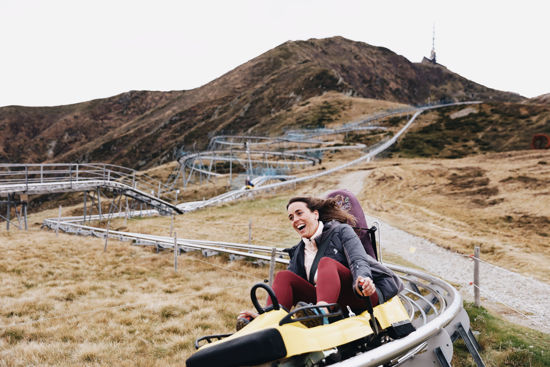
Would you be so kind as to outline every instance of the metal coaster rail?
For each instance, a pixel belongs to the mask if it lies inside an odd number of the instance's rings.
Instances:
[[[127,196],[156,208],[163,213],[175,212],[181,213],[177,206],[161,198],[164,188],[162,184],[149,177],[129,168],[114,165],[93,163],[76,164],[58,163],[48,164],[0,164],[0,196],[7,197],[15,194],[34,195],[69,192],[86,191],[102,188],[122,193]]]
[[[252,156],[263,156],[265,159],[254,159],[240,158],[236,155],[239,151],[223,150],[219,150],[215,151],[209,151],[184,155],[179,160],[180,165],[182,165],[190,169],[199,170],[197,167],[197,161],[202,165],[204,161],[211,162],[215,161],[224,162],[235,162],[245,167],[249,162],[256,163],[263,163],[267,161],[267,156],[285,159],[274,161],[271,159],[268,161],[270,166],[285,165],[314,165],[319,163],[319,159],[314,157],[309,156],[295,152],[289,152],[257,151],[252,151],[246,152]],[[214,175],[220,175],[215,173],[204,170],[206,173]],[[244,152],[239,152],[242,154],[247,154]],[[292,159],[289,161],[285,160],[287,159]]]
[[[399,294],[417,330],[406,337],[383,345],[373,350],[336,364],[335,366],[357,367],[362,366],[376,366],[390,362],[394,365],[413,366],[431,365],[440,360],[452,361],[452,341],[460,337],[466,338],[471,345],[477,345],[470,331],[469,319],[462,307],[462,298],[456,289],[444,281],[417,270],[390,264],[385,264],[401,276],[407,287]],[[58,229],[68,233],[95,236],[101,238],[108,237],[123,241],[130,241],[137,245],[143,245],[174,251],[174,237],[115,231],[77,224],[83,217],[71,217],[59,222],[54,219],[46,219],[43,224],[51,229]],[[177,238],[178,253],[195,250],[210,251],[214,253],[222,252],[234,256],[253,258],[267,262],[271,260],[272,247],[215,241],[194,240]],[[275,263],[288,264],[289,260],[283,248],[276,248]],[[479,358],[479,347],[470,351]],[[98,220],[99,216],[94,216],[92,220]],[[466,331],[462,336],[460,330]],[[114,213],[114,217],[121,215]]]
[[[323,142],[318,140],[304,139],[298,139],[290,137],[272,137],[264,136],[242,135],[216,135],[211,138],[207,150],[215,150],[216,145],[229,146],[241,146],[247,145],[251,146],[262,145],[271,145],[283,143],[304,144],[318,144]]]
[[[214,205],[220,202],[224,202],[237,199],[245,194],[252,194],[257,192],[273,190],[318,178],[345,169],[362,162],[371,160],[376,156],[384,151],[394,144],[409,128],[413,123],[418,115],[427,110],[451,106],[475,104],[482,103],[479,101],[473,101],[469,102],[461,102],[423,107],[416,109],[416,111],[403,128],[392,137],[370,148],[368,152],[362,156],[356,159],[339,166],[329,169],[307,176],[297,177],[280,182],[264,185],[246,190],[237,190],[229,192],[213,198],[204,202],[204,206]]]

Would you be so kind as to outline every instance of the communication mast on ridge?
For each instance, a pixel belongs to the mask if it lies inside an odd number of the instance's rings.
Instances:
[[[436,61],[435,40],[435,23],[433,26],[432,44],[432,49],[430,55],[430,59],[428,60],[434,64],[438,63]]]

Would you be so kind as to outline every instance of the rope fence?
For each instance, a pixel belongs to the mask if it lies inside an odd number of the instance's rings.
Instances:
[[[501,304],[507,307],[521,316],[540,326],[544,328],[545,324],[537,319],[531,316],[530,316],[504,301],[499,297],[495,295],[491,292],[472,283],[468,285],[470,285],[473,287],[478,289],[485,294],[485,296],[500,304]]]
[[[463,254],[455,251],[445,250],[452,254],[469,261],[473,266],[477,260],[479,267],[477,277],[475,273],[476,269],[469,269],[456,263],[451,273],[442,274],[437,272],[433,273],[438,276],[442,276],[449,281],[459,285],[464,289],[471,289],[475,306],[481,306],[482,299],[478,298],[478,302],[475,302],[476,296],[480,291],[484,298],[491,301],[504,306],[518,315],[533,326],[550,333],[550,329],[546,322],[550,316],[549,311],[550,301],[548,295],[550,295],[550,286],[533,278],[527,277],[491,263],[478,257],[474,254]],[[534,287],[537,284],[544,288],[541,295],[534,292],[530,292],[524,289],[530,285]],[[507,287],[507,282],[513,282],[516,286],[513,291],[509,291],[509,287]],[[521,291],[532,297],[524,296],[517,296]],[[490,284],[492,291],[480,283]],[[523,282],[513,279],[520,277],[525,278]],[[537,297],[543,302],[537,306]],[[427,268],[423,264],[421,266]]]

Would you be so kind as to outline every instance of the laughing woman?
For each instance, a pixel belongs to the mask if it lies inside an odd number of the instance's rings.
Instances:
[[[363,297],[370,297],[373,306],[387,301],[404,288],[399,278],[389,269],[367,254],[359,238],[352,227],[356,221],[353,215],[342,209],[334,198],[324,199],[308,197],[293,197],[287,204],[288,217],[292,226],[301,238],[300,242],[288,250],[290,261],[288,269],[276,274],[273,285],[273,289],[280,305],[289,310],[299,302],[321,305],[333,303],[338,303],[344,310],[348,305],[356,314],[367,310],[367,302]],[[251,318],[255,316],[248,312],[241,312],[237,326],[244,324]]]

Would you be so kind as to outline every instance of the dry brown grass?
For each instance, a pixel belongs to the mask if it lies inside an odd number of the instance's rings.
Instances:
[[[392,109],[407,107],[408,105],[400,103],[381,100],[368,98],[362,98],[346,96],[341,93],[331,91],[319,96],[310,98],[307,104],[294,106],[292,112],[297,115],[302,115],[306,114],[308,109],[310,109],[314,106],[320,106],[323,102],[341,104],[343,108],[339,114],[337,121],[327,124],[327,127],[339,127],[342,122],[356,121],[365,116],[372,115]]]
[[[419,236],[427,238],[446,248],[466,254],[472,253],[475,245],[481,246],[482,256],[493,263],[549,282],[550,276],[547,265],[550,258],[550,207],[548,203],[550,192],[550,151],[518,151],[506,153],[495,153],[460,159],[385,159],[363,164],[334,175],[324,176],[312,182],[301,184],[297,189],[301,193],[320,195],[338,186],[339,179],[353,172],[371,172],[369,176],[357,175],[364,185],[359,197],[369,215],[378,217]],[[310,167],[304,170],[304,174],[315,172],[319,169],[327,169],[360,156],[358,151],[342,151],[326,154],[321,167]],[[247,240],[247,215],[238,220],[243,222],[240,235],[243,241]],[[165,218],[162,233],[169,233],[169,222]],[[194,235],[200,230],[185,229]],[[207,236],[214,236],[215,230],[209,230]],[[232,218],[240,217],[238,213],[231,213]],[[268,245],[268,240],[257,238],[264,243]],[[148,222],[145,227],[152,228]]]
[[[357,169],[373,169],[366,181],[360,199],[364,203],[366,211],[412,233],[427,238],[444,247],[466,254],[471,254],[475,245],[481,246],[482,257],[495,264],[550,282],[549,264],[550,256],[550,151],[520,151],[508,153],[498,153],[453,160],[415,159],[376,160]]]
[[[103,240],[77,237],[40,230],[34,226],[29,232],[11,231],[0,235],[2,287],[0,291],[0,366],[47,365],[71,366],[76,365],[130,365],[149,366],[180,365],[193,348],[192,343],[199,336],[210,333],[223,333],[234,321],[236,311],[249,307],[248,292],[251,285],[267,277],[267,267],[258,268],[243,262],[228,263],[224,257],[202,258],[201,253],[179,256],[179,272],[174,272],[172,254],[168,252],[157,254],[148,249],[110,240],[107,252],[103,252]]]
[[[301,128],[300,121],[309,120],[310,122],[317,121],[318,116],[316,114],[322,106],[329,106],[333,112],[327,115],[328,120],[322,122],[323,126],[329,128],[341,126],[342,123],[353,121],[357,121],[366,116],[392,109],[407,107],[406,104],[381,100],[366,98],[351,97],[339,92],[329,91],[320,96],[316,96],[300,102],[288,109],[280,112],[276,115],[276,122],[268,121],[254,126],[254,131],[273,136],[279,136],[284,134],[285,129],[292,129]]]

